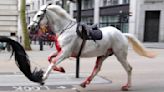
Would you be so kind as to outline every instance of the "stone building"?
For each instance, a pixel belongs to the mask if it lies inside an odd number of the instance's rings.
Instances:
[[[81,13],[82,15],[81,19],[83,23],[84,22],[90,25],[97,23],[100,27],[109,26],[113,26],[119,29],[123,32],[131,33],[135,35],[140,41],[147,42],[164,42],[164,0],[82,0],[82,9]],[[48,2],[55,2],[55,3],[60,1],[61,2],[63,0],[30,0],[32,1],[30,4],[30,12],[27,14],[30,16],[29,20],[32,19],[33,15],[34,15],[41,5],[45,4]],[[72,17],[76,18],[77,14],[76,8],[76,4],[74,3],[69,3],[69,12]]]
[[[18,27],[18,0],[7,0],[3,1],[5,0],[0,0],[0,36],[7,36],[12,37],[10,36],[14,37],[16,36]]]
[[[140,41],[145,42],[164,42],[164,0],[82,0],[82,22],[89,24],[97,23],[100,27],[107,26],[112,26],[116,27],[122,31],[122,32],[126,32],[134,34]],[[76,13],[75,4],[73,8],[72,6],[72,10],[75,11],[71,14],[75,17],[76,17]]]
[[[128,32],[128,26],[129,10],[129,0],[82,0],[82,9],[81,13],[82,15],[81,19],[83,23],[84,22],[90,25],[94,24],[98,24],[101,27],[108,26],[112,26],[116,27],[122,31],[123,32]],[[77,6],[73,5],[75,7],[69,7],[74,11],[73,13],[73,17],[76,17],[77,13],[76,11],[76,7]]]
[[[132,16],[129,17],[129,32],[135,34],[135,36],[137,36],[139,40],[146,42],[164,42],[164,0],[130,0],[130,12]]]

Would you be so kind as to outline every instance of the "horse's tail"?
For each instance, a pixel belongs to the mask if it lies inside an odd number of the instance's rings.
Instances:
[[[131,34],[125,33],[123,34],[127,37],[129,42],[132,43],[132,46],[135,52],[142,56],[149,57],[150,58],[154,58],[156,55],[157,54],[151,51],[147,51],[146,49],[138,39]]]
[[[0,37],[0,42],[5,42],[9,44],[12,48],[12,54],[11,56],[15,55],[15,60],[16,64],[20,70],[21,71],[22,71],[25,76],[30,80],[34,82],[37,82],[41,83],[42,82],[42,78],[43,72],[42,70],[36,71],[38,70],[33,70],[35,71],[31,72],[30,64],[30,61],[27,54],[26,53],[23,47],[17,42],[9,38],[5,37]]]

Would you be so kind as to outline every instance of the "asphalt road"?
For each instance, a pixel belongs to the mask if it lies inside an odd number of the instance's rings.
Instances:
[[[10,53],[6,52],[0,52],[0,80],[4,80],[0,84],[0,91],[3,92],[8,90],[5,90],[10,88],[6,85],[4,84],[3,86],[3,83],[11,82],[10,80],[17,78],[18,78],[18,79],[15,80],[13,85],[17,85],[16,86],[12,86],[12,89],[7,91],[11,91],[20,92],[28,91],[35,92],[33,91],[42,92],[121,92],[121,88],[126,82],[127,75],[123,68],[114,56],[109,57],[108,59],[104,61],[102,68],[100,72],[97,77],[99,77],[103,80],[108,81],[108,82],[96,83],[94,83],[88,86],[85,89],[80,87],[79,85],[84,79],[84,77],[88,76],[91,73],[95,63],[95,58],[82,58],[80,64],[80,76],[83,76],[83,74],[87,74],[82,78],[82,80],[76,82],[76,85],[71,83],[77,79],[72,79],[70,85],[69,83],[65,85],[64,84],[60,85],[55,84],[53,85],[48,85],[48,83],[44,86],[40,86],[37,84],[29,84],[32,82],[27,82],[28,85],[23,86],[23,85],[18,84],[20,80],[19,79],[18,75],[19,75],[19,70],[16,66],[14,62],[14,59],[9,59],[10,55]],[[164,49],[160,49],[152,48],[154,49],[149,49],[158,53],[157,57],[153,59],[146,58],[138,55],[131,49],[129,49],[128,58],[129,63],[130,63],[133,68],[132,79],[132,87],[130,88],[130,92],[164,92]],[[54,49],[47,47],[44,48],[44,51],[39,51],[36,46],[33,51],[28,51],[28,55],[29,55],[31,61],[32,69],[36,66],[39,68],[46,69],[48,65],[47,58],[48,54]],[[75,67],[76,63],[75,59],[71,58],[69,58],[62,62],[59,66],[63,66],[65,68],[66,72],[65,76],[67,76],[70,74],[74,74],[75,72]],[[54,80],[52,79],[61,73],[53,72],[52,71],[52,76],[55,76],[48,79]],[[29,81],[25,79],[20,81],[24,81],[22,82]],[[9,77],[5,78],[1,76],[7,76]],[[64,79],[62,83],[66,83]],[[111,80],[113,82],[109,82]],[[9,74],[11,77],[8,76]],[[52,83],[50,84],[53,84],[53,80]],[[14,77],[11,76],[14,75]],[[69,76],[68,79],[70,78]],[[96,79],[95,82],[97,81]]]

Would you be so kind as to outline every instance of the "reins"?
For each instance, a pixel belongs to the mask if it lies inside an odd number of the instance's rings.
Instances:
[[[70,21],[70,23],[65,28],[61,30],[61,32],[60,35],[65,32],[65,30],[67,30],[71,28],[76,24],[76,22]],[[73,24],[72,23],[73,23]],[[71,25],[72,24],[72,25]],[[70,27],[69,27],[70,26]]]

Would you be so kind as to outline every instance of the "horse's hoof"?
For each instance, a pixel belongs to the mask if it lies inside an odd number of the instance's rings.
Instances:
[[[63,67],[60,67],[60,72],[65,73],[65,71]]]
[[[122,89],[122,91],[128,91],[129,89],[128,88],[130,87],[127,86],[123,86]]]
[[[81,87],[84,88],[86,87],[85,83],[80,84]]]
[[[52,70],[57,71],[58,71],[62,73],[65,73],[65,71],[63,67],[58,67],[57,69],[57,67]]]

